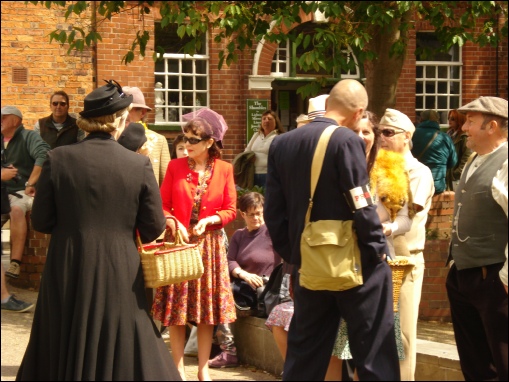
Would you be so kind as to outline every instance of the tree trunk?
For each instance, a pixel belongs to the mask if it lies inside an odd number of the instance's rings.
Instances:
[[[401,39],[406,40],[408,35],[402,35],[399,29],[401,23],[401,19],[393,19],[392,23],[385,27],[379,27],[374,31],[372,40],[368,43],[367,48],[375,52],[377,56],[374,60],[365,62],[364,65],[366,80],[366,88],[369,98],[369,104],[368,109],[376,114],[380,117],[384,114],[386,108],[395,106],[396,92],[398,82],[405,59],[405,53],[390,55],[390,48],[397,40]],[[410,17],[410,11],[403,16],[405,18]]]

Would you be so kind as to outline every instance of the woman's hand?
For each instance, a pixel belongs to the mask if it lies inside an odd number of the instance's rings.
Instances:
[[[184,225],[181,224],[177,219],[167,218],[166,221],[167,230],[169,230],[175,238],[176,230],[177,228],[180,232],[182,238],[187,244],[189,241],[189,236],[187,230]],[[177,226],[176,227],[175,222],[177,222]]]
[[[263,279],[259,276],[255,274],[250,273],[243,270],[240,272],[239,277],[240,278],[250,285],[253,289],[256,289],[264,285]]]
[[[209,218],[208,217],[206,218],[200,219],[193,229],[193,234],[197,236],[202,235],[205,230],[208,224],[210,224]]]

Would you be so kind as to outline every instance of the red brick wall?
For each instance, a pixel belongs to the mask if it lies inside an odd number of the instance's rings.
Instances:
[[[70,113],[77,113],[83,109],[83,99],[93,88],[93,75],[92,52],[87,50],[79,54],[67,55],[67,46],[62,47],[54,42],[50,44],[48,34],[58,26],[67,27],[64,17],[64,11],[58,10],[48,10],[43,7],[16,1],[1,1],[1,105],[15,105],[23,112],[25,128],[32,129],[38,119],[51,114],[49,103],[51,94],[58,90],[64,90],[70,97]],[[12,82],[12,68],[28,68],[28,84],[17,84]],[[82,19],[87,20],[88,14]]]
[[[426,226],[427,228],[427,239],[424,250],[425,267],[423,284],[419,314],[419,318],[424,320],[441,321],[450,322],[451,318],[448,298],[445,287],[445,283],[448,272],[448,268],[445,265],[448,256],[448,252],[452,223],[454,204],[454,192],[447,191],[442,194],[438,195],[433,198],[432,205],[430,209]]]

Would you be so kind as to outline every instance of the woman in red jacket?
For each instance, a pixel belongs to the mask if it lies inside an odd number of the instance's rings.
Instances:
[[[232,165],[219,159],[221,155],[221,141],[227,128],[221,116],[208,108],[204,108],[183,119],[190,119],[183,128],[188,157],[171,160],[161,188],[164,213],[179,220],[176,228],[172,219],[167,219],[167,226],[173,232],[179,229],[185,241],[196,242],[202,241],[202,253],[204,273],[200,279],[157,288],[152,310],[154,319],[160,320],[163,325],[169,327],[173,359],[183,379],[185,380],[184,361],[184,351],[186,335],[186,324],[189,322],[197,325],[198,338],[199,380],[210,380],[208,365],[212,341],[213,328],[215,324],[235,322],[236,318],[233,296],[231,291],[224,237],[221,229],[236,217],[236,193]]]

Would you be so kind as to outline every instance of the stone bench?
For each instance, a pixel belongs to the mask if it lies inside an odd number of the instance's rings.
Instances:
[[[237,349],[237,353],[240,363],[251,365],[270,373],[276,376],[280,376],[283,370],[283,359],[280,354],[271,332],[265,325],[265,319],[254,317],[240,317],[232,326],[232,330],[235,337],[235,341]],[[418,339],[417,344],[417,361],[415,379],[420,380],[440,381],[455,380],[464,380],[459,363],[459,359],[456,346]]]

